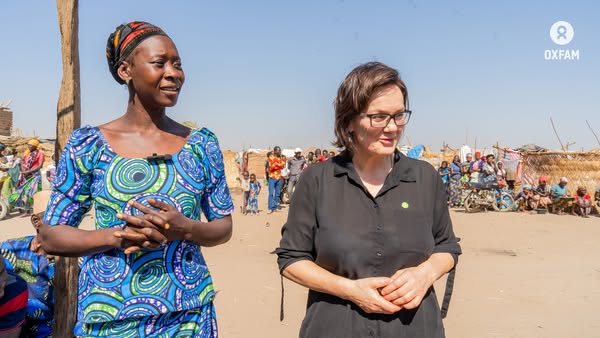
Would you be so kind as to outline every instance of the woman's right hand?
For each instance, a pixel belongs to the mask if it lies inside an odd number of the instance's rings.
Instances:
[[[166,237],[160,232],[155,229],[149,228],[143,228],[127,225],[123,229],[113,232],[116,242],[114,246],[123,249],[126,255],[139,251],[143,248],[147,248],[154,249],[159,247],[167,241]]]
[[[383,298],[380,294],[378,290],[384,288],[391,282],[391,278],[385,277],[371,277],[351,281],[347,299],[351,301],[361,308],[365,313],[373,313],[392,314],[401,310],[402,308]]]

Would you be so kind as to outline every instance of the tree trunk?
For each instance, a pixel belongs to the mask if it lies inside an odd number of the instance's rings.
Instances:
[[[56,0],[59,24],[61,36],[63,71],[63,77],[57,105],[57,116],[55,154],[55,159],[58,160],[73,130],[80,127],[80,78],[78,44],[78,0]],[[53,337],[74,337],[73,330],[76,320],[78,275],[79,270],[77,258],[65,257],[57,257],[55,263],[55,288],[54,299],[55,305],[54,312],[55,324],[53,330]]]

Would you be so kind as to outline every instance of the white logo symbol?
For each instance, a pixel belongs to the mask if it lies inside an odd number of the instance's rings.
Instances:
[[[569,22],[563,21],[558,21],[551,26],[549,34],[553,42],[558,45],[565,45],[569,44],[572,40],[574,36],[574,30],[572,26]]]

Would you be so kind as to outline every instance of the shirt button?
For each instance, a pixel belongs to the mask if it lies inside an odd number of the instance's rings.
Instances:
[[[382,253],[381,252],[377,252],[376,254],[378,257],[382,257]]]
[[[378,224],[376,228],[377,230],[381,230],[383,227],[383,225],[382,224]]]
[[[376,203],[372,206],[376,209],[378,208],[378,204]]]
[[[374,333],[371,329],[369,332],[369,336],[373,337],[374,335]]]

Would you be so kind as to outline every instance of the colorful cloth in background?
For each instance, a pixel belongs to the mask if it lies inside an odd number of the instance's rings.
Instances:
[[[449,197],[451,207],[452,206],[460,206],[461,202],[462,185],[461,176],[452,176],[450,180],[448,192],[449,192]]]
[[[41,338],[50,337],[52,333],[54,305],[54,260],[49,261],[45,255],[40,255],[30,250],[30,245],[34,235],[6,241],[0,245],[0,249],[5,260],[7,270],[17,274],[26,281],[29,294],[25,324],[22,329],[21,337],[37,337]]]
[[[7,271],[8,275],[8,279],[4,291],[4,296],[0,300],[0,333],[18,328],[24,323],[27,307],[28,291],[27,284],[23,279],[13,272]]]
[[[407,157],[417,159],[420,157],[424,150],[424,146],[421,144],[419,144],[408,150],[407,155]]]
[[[45,156],[41,150],[37,149],[25,155],[22,161],[22,171],[27,171],[37,167],[41,168],[45,160]],[[36,176],[40,176],[40,170],[36,170],[38,171],[32,173],[26,174],[20,173],[19,179],[17,183],[17,187],[23,186],[31,177]]]
[[[439,169],[438,167],[438,172],[440,175],[445,186],[447,187],[447,186],[449,182],[449,169],[448,167],[444,168],[440,167]]]
[[[11,206],[25,210],[31,209],[33,204],[33,195],[38,192],[42,190],[41,177],[39,170],[35,175],[27,180],[24,185],[16,188],[13,193],[8,196],[8,201]]]
[[[42,189],[40,169],[36,171],[25,175],[21,170],[18,181],[15,187],[14,192],[9,194],[7,200],[11,206],[25,210],[31,209],[33,201],[33,195]],[[22,170],[30,170],[37,167],[41,168],[45,159],[43,152],[38,149],[26,154],[23,159],[21,167]],[[8,193],[8,192],[9,191],[2,191]]]
[[[278,180],[282,179],[281,170],[286,167],[286,161],[282,158],[284,157],[278,157],[274,155],[270,155],[268,159],[268,177],[272,179]]]
[[[258,211],[258,196],[261,186],[260,182],[256,179],[253,183],[251,180],[249,184],[250,188],[250,192],[248,200],[248,204],[250,211],[254,212]]]
[[[125,223],[116,217],[117,212],[136,215],[141,212],[128,205],[127,201],[136,201],[147,206],[150,198],[175,206],[184,216],[199,221],[201,211],[208,221],[223,218],[233,212],[233,203],[226,183],[223,158],[216,136],[207,129],[192,129],[184,146],[167,161],[150,162],[142,158],[125,158],[114,152],[98,128],[87,126],[74,131],[63,152],[56,171],[54,186],[44,221],[50,225],[64,224],[78,226],[94,201],[96,229],[121,229]],[[131,254],[125,254],[123,250],[114,249],[83,258],[79,277],[78,304],[78,326],[91,336],[96,336],[98,325],[109,337],[126,336],[132,329],[150,325],[157,331],[164,322],[179,318],[179,312],[190,310],[211,309],[215,293],[211,276],[199,245],[192,241],[176,240],[155,249],[147,249]],[[210,332],[210,337],[216,337],[216,318],[213,310],[199,314],[200,321],[195,323],[201,332]],[[186,330],[187,320],[178,320],[168,325],[180,325],[181,330]]]

